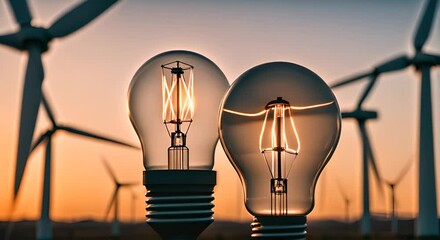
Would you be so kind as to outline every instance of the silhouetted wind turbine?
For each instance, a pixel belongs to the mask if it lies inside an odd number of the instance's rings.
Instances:
[[[23,89],[21,114],[15,178],[14,195],[14,200],[17,196],[30,150],[37,116],[42,96],[41,88],[44,78],[44,72],[42,60],[42,54],[48,50],[49,44],[52,39],[61,38],[68,36],[89,23],[116,2],[116,0],[91,0],[85,1],[67,12],[47,28],[31,25],[32,17],[26,0],[9,0],[10,5],[14,13],[15,18],[20,27],[18,32],[8,34],[0,36],[0,44],[8,46],[14,49],[28,53],[28,60]]]
[[[379,74],[400,70],[412,65],[421,73],[421,90],[420,113],[419,159],[419,213],[417,221],[416,235],[421,237],[428,236],[439,236],[439,228],[437,214],[436,190],[435,185],[434,148],[432,113],[430,71],[431,67],[440,65],[440,55],[427,54],[423,51],[423,47],[430,34],[436,10],[437,0],[430,0],[425,7],[423,15],[416,30],[413,45],[416,53],[410,57],[404,54],[386,62],[378,65],[370,72],[364,73],[338,83],[331,86],[334,88],[361,80],[367,76],[375,80]]]
[[[138,197],[135,191],[132,188],[131,193],[131,215],[132,223],[135,223],[136,221],[136,202],[138,201],[136,201]]]
[[[325,209],[325,203],[326,189],[327,179],[327,175],[325,171],[321,172],[321,177],[319,178],[320,192],[319,197],[317,202],[318,204],[319,210],[321,210]]]
[[[376,75],[371,76],[369,84],[367,85],[362,94],[355,110],[351,112],[342,112],[342,118],[351,118],[357,121],[361,136],[363,153],[362,163],[363,193],[363,210],[361,220],[361,231],[362,235],[366,236],[371,234],[371,218],[370,207],[369,166],[371,165],[374,175],[379,187],[380,193],[382,193],[381,182],[381,178],[377,166],[370,142],[368,133],[366,127],[366,121],[378,118],[377,117],[377,112],[364,110],[362,106],[376,82]]]
[[[396,210],[396,208],[395,189],[398,185],[403,179],[409,171],[411,166],[412,166],[412,162],[411,159],[410,159],[401,171],[394,180],[395,181],[390,181],[384,180],[384,181],[390,189],[391,193],[391,211],[392,209],[391,216],[391,229],[392,233],[397,234],[398,232],[398,218]]]
[[[31,149],[31,154],[39,145],[45,144],[45,155],[43,188],[41,213],[40,218],[37,223],[37,239],[52,239],[52,226],[50,216],[50,210],[51,182],[52,142],[53,138],[58,131],[62,131],[81,136],[113,143],[120,145],[138,149],[138,147],[110,138],[78,129],[78,128],[66,125],[62,125],[57,123],[51,108],[45,96],[42,93],[42,102],[45,110],[51,122],[52,127],[40,136],[33,145]]]
[[[338,189],[344,201],[345,211],[345,222],[348,224],[350,221],[350,205],[351,201],[347,194],[344,190],[344,189],[339,181],[337,181]]]
[[[123,187],[131,187],[137,185],[137,183],[122,183],[118,181],[114,173],[108,163],[103,159],[104,166],[105,166],[107,171],[111,177],[115,185],[115,189],[112,195],[111,200],[109,204],[106,212],[105,219],[107,219],[109,215],[112,208],[113,206],[114,210],[114,214],[112,226],[111,231],[112,237],[116,237],[120,236],[120,230],[118,214],[119,202],[118,194],[119,190]]]

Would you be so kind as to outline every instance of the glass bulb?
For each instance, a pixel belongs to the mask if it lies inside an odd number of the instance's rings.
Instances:
[[[245,203],[249,212],[256,216],[306,215],[312,210],[314,203],[314,190],[319,175],[331,157],[337,145],[341,129],[341,115],[336,99],[332,91],[320,77],[308,69],[292,63],[282,62],[273,62],[257,66],[242,74],[232,85],[223,100],[220,111],[219,124],[220,137],[222,145],[230,161],[239,175],[245,189]]]
[[[214,151],[218,140],[217,121],[218,107],[224,94],[228,88],[229,84],[224,74],[212,61],[197,53],[186,51],[170,51],[155,56],[143,64],[134,76],[130,85],[128,94],[130,119],[142,144],[144,166],[147,170],[170,169],[184,170],[189,169],[212,169],[214,161]]]

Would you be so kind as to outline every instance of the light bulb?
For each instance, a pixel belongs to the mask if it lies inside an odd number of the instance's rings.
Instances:
[[[319,175],[331,157],[337,145],[341,129],[341,117],[339,108],[335,97],[331,90],[321,78],[307,68],[292,63],[282,62],[273,62],[257,66],[242,74],[232,85],[225,96],[221,106],[219,120],[219,128],[221,143],[230,161],[239,175],[245,191],[245,204],[248,211],[259,219],[263,216],[304,216],[312,210],[314,203],[314,191]]]
[[[129,113],[131,121],[141,142],[143,154],[144,171],[143,182],[147,190],[146,197],[147,223],[164,239],[195,239],[207,226],[213,222],[213,190],[216,184],[216,172],[212,170],[214,162],[214,154],[218,139],[218,108],[229,84],[224,74],[214,63],[205,57],[196,53],[187,51],[170,51],[158,55],[145,62],[135,74],[129,88]]]
[[[196,53],[187,51],[170,51],[158,55],[145,62],[135,74],[129,88],[129,112],[131,121],[142,144],[144,166],[147,170],[168,169],[212,169],[214,161],[214,152],[218,139],[217,122],[218,106],[229,85],[227,79],[219,68],[211,61],[205,57]]]

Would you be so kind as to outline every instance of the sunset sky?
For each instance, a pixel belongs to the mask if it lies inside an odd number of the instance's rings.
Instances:
[[[58,121],[139,145],[138,139],[128,118],[127,99],[128,86],[136,70],[146,61],[155,55],[165,51],[178,49],[194,51],[207,57],[217,64],[231,83],[242,73],[254,66],[270,61],[288,61],[302,65],[314,71],[330,84],[372,67],[401,53],[414,54],[411,43],[421,10],[425,1],[398,0],[386,1],[280,1],[231,1],[176,0],[158,1],[125,0],[118,3],[89,25],[70,36],[52,42],[49,50],[44,56],[45,78],[43,86]],[[137,181],[136,219],[142,221],[145,215],[144,188],[141,184],[143,167],[141,152],[64,133],[58,133],[53,140],[52,218],[57,221],[69,221],[90,218],[102,220],[114,187],[111,179],[103,167],[102,158],[109,160],[120,181]],[[414,161],[411,170],[396,190],[399,214],[409,217],[416,217],[417,203],[418,130],[419,114],[419,77],[412,67],[402,71],[381,76],[365,105],[369,109],[379,111],[379,120],[367,123],[380,172],[385,179],[393,180],[408,161]],[[25,54],[0,45],[0,221],[7,220],[10,213],[24,72],[27,59]],[[359,217],[361,210],[361,143],[357,127],[353,120],[344,120],[339,146],[318,183],[315,208],[309,218],[342,218],[344,214],[343,200],[337,186],[338,180],[352,200],[351,219]],[[237,176],[219,144],[217,148],[214,168],[218,173],[218,183],[215,190],[215,219],[250,221],[250,217],[244,208],[241,186]],[[37,219],[39,215],[42,189],[43,149],[39,149],[29,158],[13,219]],[[48,0],[29,2],[36,25],[49,26],[56,18],[81,1]],[[432,80],[437,188],[440,184],[440,72],[437,68],[431,71]],[[334,90],[342,110],[353,110],[364,84],[360,83]],[[18,30],[6,1],[0,1],[0,35]],[[373,183],[371,212],[382,213],[389,211],[389,191],[385,188],[385,195],[381,197]],[[440,14],[436,15],[432,34],[425,47],[425,51],[440,54]],[[122,221],[131,219],[131,191],[122,189],[120,193]],[[50,126],[42,107],[37,124],[36,137]]]

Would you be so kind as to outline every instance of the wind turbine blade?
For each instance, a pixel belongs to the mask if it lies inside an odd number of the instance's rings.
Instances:
[[[132,148],[139,149],[139,147],[117,140],[110,138],[87,132],[85,131],[79,130],[75,128],[64,126],[59,126],[59,129],[67,131],[72,133],[75,134],[87,137],[93,138],[104,141],[110,142],[124,146],[130,147]]]
[[[355,82],[363,79],[364,78],[369,76],[375,72],[369,72],[367,73],[363,73],[350,78],[345,80],[342,80],[334,84],[330,85],[331,88],[335,88],[339,87]]]
[[[409,58],[405,55],[401,55],[393,59],[381,64],[377,65],[375,69],[377,73],[382,73],[394,71],[398,70],[403,69],[410,65],[411,62]]]
[[[106,211],[105,218],[106,219],[108,219],[108,217],[110,213],[112,206],[113,206],[117,196],[118,190],[120,188],[115,188],[115,189],[110,202]]]
[[[409,160],[401,171],[398,176],[395,180],[394,184],[397,185],[399,184],[404,177],[409,171],[412,165],[412,159],[409,159]]]
[[[72,33],[81,28],[96,18],[102,13],[115,3],[118,0],[89,0],[80,4],[74,8],[58,19],[52,24],[48,30],[52,37],[63,37]]]
[[[20,50],[22,49],[22,45],[20,39],[19,40],[19,35],[16,33],[11,33],[13,34],[9,34],[0,36],[0,44],[6,45],[7,46]]]
[[[427,40],[430,34],[430,33],[437,8],[436,9],[437,0],[430,0],[427,4],[424,11],[422,19],[420,21],[415,35],[413,44],[415,49],[418,51],[420,51]]]
[[[50,106],[43,92],[42,95],[42,102],[48,116],[54,127],[57,126],[54,116],[53,111],[52,111]]]
[[[32,17],[27,4],[26,0],[9,0],[9,3],[14,13],[15,18],[18,23],[22,26],[30,25],[30,23],[32,19]]]
[[[133,183],[121,183],[120,186],[123,187],[129,187],[139,185],[139,183],[131,182]]]
[[[379,172],[376,162],[371,146],[369,138],[365,125],[361,125],[360,127],[363,137],[363,141],[365,141],[367,148],[367,150],[369,157],[370,162],[373,170],[374,176],[378,185],[380,195],[383,196],[384,192],[382,186],[382,179]]]
[[[105,167],[107,171],[115,183],[117,184],[118,182],[114,173],[110,166],[105,159],[104,157],[102,160]]]
[[[37,46],[30,45],[29,50],[29,57],[26,74],[23,93],[21,114],[18,146],[17,153],[16,169],[14,191],[14,197],[17,196],[30,150],[37,116],[42,96],[41,87],[44,77],[44,72],[41,57],[41,49]]]
[[[361,97],[357,107],[360,110],[363,103],[366,99],[376,82],[377,78],[377,74],[373,74],[371,75],[370,76],[370,81],[366,88],[365,89],[362,96]]]
[[[30,155],[47,137],[48,139],[50,132],[50,130],[46,132],[39,137],[33,144],[30,151]]]

